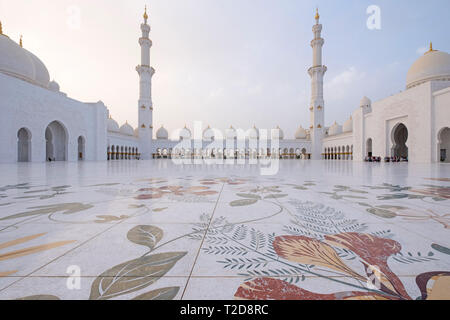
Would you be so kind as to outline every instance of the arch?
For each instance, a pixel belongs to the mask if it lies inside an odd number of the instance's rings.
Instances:
[[[85,160],[85,138],[83,136],[79,136],[78,139],[78,159],[79,161],[84,160]]]
[[[439,156],[438,158],[440,162],[446,163],[450,163],[450,128],[448,127],[444,127],[446,128],[441,129],[438,134],[438,148]]]
[[[372,138],[369,138],[366,142],[366,156],[368,157],[372,157],[373,155],[373,142]]]
[[[46,161],[67,161],[68,143],[68,137],[67,130],[61,122],[57,121],[52,121],[47,127],[45,131],[46,147]]]
[[[391,138],[393,143],[393,146],[391,151],[391,155],[395,157],[409,158],[408,157],[408,148],[406,144],[406,143],[408,139],[408,130],[406,126],[402,123],[398,123],[392,130]]]
[[[31,160],[31,132],[26,128],[20,128],[17,134],[18,140],[18,156],[17,161],[20,162],[30,162]]]

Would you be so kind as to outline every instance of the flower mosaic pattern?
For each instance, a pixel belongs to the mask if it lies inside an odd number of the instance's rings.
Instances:
[[[129,178],[92,179],[84,184],[73,180],[48,183],[10,181],[0,188],[0,266],[0,299],[43,300],[76,298],[98,300],[121,299],[145,300],[194,299],[199,296],[216,299],[208,284],[200,291],[197,284],[203,281],[224,281],[223,297],[229,299],[401,300],[420,299],[425,300],[450,299],[450,243],[447,239],[450,226],[449,200],[450,180],[446,178],[422,178],[409,185],[389,182],[370,185],[350,181],[330,183],[325,175],[317,179],[293,177],[289,173],[272,177],[209,173],[207,177],[191,172],[185,175],[167,175],[160,173],[154,176],[135,175]],[[79,262],[83,267],[83,290],[77,292],[66,289],[67,266]],[[415,280],[413,284],[404,282],[406,278]],[[33,281],[42,281],[38,287]]]

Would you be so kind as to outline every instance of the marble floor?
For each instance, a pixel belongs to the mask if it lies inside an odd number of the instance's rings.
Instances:
[[[176,165],[168,160],[155,161],[128,161],[0,165],[0,299],[320,299],[450,299],[450,165],[442,165],[355,163],[343,161],[281,161],[278,174],[270,176],[261,175],[257,165],[214,166],[202,165]]]

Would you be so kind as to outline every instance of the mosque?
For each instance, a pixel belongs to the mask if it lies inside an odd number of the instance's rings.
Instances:
[[[163,126],[157,129],[154,137],[152,91],[152,78],[155,72],[150,63],[150,49],[152,45],[147,14],[145,10],[139,42],[141,49],[141,62],[136,68],[139,78],[140,90],[137,108],[139,112],[138,127],[134,128],[127,123],[120,126],[112,117],[103,102],[84,103],[68,97],[51,78],[45,65],[37,56],[24,48],[21,38],[18,44],[5,34],[0,23],[0,162],[91,161],[124,160],[180,157],[185,158],[215,157],[220,158],[277,157],[283,158],[323,160],[346,160],[363,161],[365,157],[372,156],[388,157],[395,156],[408,158],[409,162],[420,163],[450,162],[450,55],[432,48],[412,65],[406,77],[406,89],[400,93],[375,102],[365,97],[343,125],[336,123],[328,126],[324,123],[325,105],[323,97],[323,81],[327,68],[322,61],[322,48],[325,40],[321,37],[322,28],[317,11],[313,28],[314,39],[310,42],[314,53],[312,67],[307,71],[311,78],[310,128],[300,127],[291,139],[284,137],[283,129],[269,130],[260,130],[254,127],[244,132],[231,126],[223,135],[208,126],[198,138],[185,126],[169,139],[169,132]]]

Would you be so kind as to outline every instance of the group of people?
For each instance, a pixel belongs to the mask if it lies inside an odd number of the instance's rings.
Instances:
[[[384,160],[384,162],[408,162],[408,158],[406,157],[385,157]],[[381,162],[381,157],[369,156],[365,158],[365,162]]]

